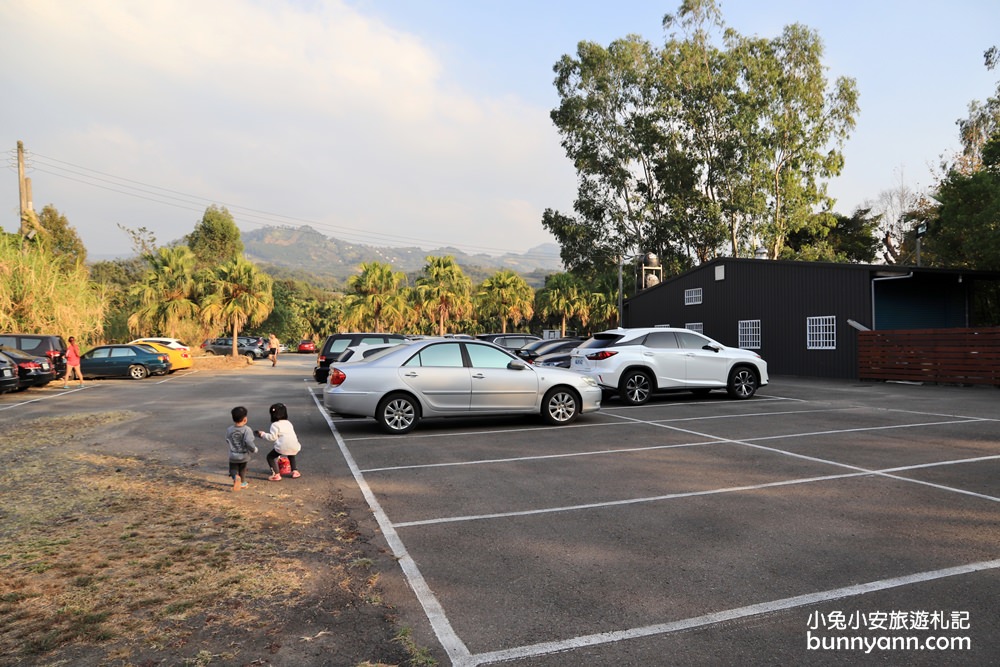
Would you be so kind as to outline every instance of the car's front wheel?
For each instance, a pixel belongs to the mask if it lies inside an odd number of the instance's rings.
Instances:
[[[579,416],[581,402],[579,396],[571,390],[564,388],[553,388],[545,395],[542,405],[542,417],[549,425],[564,425],[572,423]]]
[[[420,417],[419,405],[412,396],[405,394],[390,394],[381,400],[376,411],[375,418],[384,431],[391,434],[406,434],[415,428]]]
[[[727,391],[730,397],[737,399],[747,399],[752,397],[755,393],[759,385],[759,383],[756,373],[751,368],[743,366],[735,368],[730,372],[729,379],[727,385]]]
[[[132,379],[139,380],[146,378],[149,374],[147,368],[139,364],[135,364],[130,366],[128,371],[129,375]]]
[[[641,405],[647,403],[650,397],[653,389],[653,385],[651,377],[648,373],[642,370],[630,370],[622,376],[619,386],[619,396],[626,403],[630,405]]]

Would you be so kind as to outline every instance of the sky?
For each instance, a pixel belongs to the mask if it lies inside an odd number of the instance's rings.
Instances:
[[[150,230],[162,245],[190,233],[209,205],[226,206],[243,232],[270,225],[309,225],[328,237],[376,246],[454,247],[469,253],[523,252],[554,240],[540,224],[545,208],[571,213],[577,179],[548,114],[558,105],[552,66],[584,40],[605,45],[634,33],[659,46],[664,40],[662,17],[677,10],[680,1],[613,0],[147,0],[0,0],[0,151],[6,152],[6,186],[0,186],[0,228],[18,230],[17,141],[25,142],[35,210],[51,203],[76,229],[92,258],[131,254],[131,239],[121,228]],[[919,192],[933,184],[936,164],[959,148],[956,121],[967,116],[969,102],[995,95],[1000,72],[985,69],[982,52],[1000,42],[1000,4],[994,0],[955,0],[946,4],[888,0],[721,0],[725,23],[742,34],[776,38],[784,26],[799,22],[819,33],[829,79],[854,77],[860,93],[857,126],[844,147],[845,171],[828,185],[838,212],[846,214],[901,184]]]

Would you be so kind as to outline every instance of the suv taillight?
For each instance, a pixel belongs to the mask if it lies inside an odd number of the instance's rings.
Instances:
[[[598,361],[607,359],[617,354],[617,351],[609,351],[605,350],[599,352],[587,355],[586,358],[593,361]]]
[[[331,386],[338,386],[343,383],[346,379],[346,374],[338,368],[333,368],[330,372],[328,377],[328,381]]]
[[[59,357],[63,355],[59,350],[51,349],[46,351],[46,355],[53,361]]]

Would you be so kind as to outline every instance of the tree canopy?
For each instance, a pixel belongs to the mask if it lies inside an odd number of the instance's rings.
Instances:
[[[214,267],[242,255],[244,247],[239,230],[232,216],[226,208],[212,205],[205,212],[201,220],[184,240],[195,256],[199,267]]]
[[[560,241],[564,263],[571,269],[618,262],[623,256],[646,251],[657,251],[668,273],[729,251],[733,256],[750,255],[761,245],[772,259],[778,257],[790,233],[831,222],[816,215],[832,210],[824,179],[838,175],[844,163],[840,148],[852,129],[858,109],[855,81],[844,77],[828,82],[822,62],[823,48],[817,33],[801,25],[791,25],[773,39],[749,38],[724,27],[715,0],[685,0],[676,16],[666,16],[663,27],[672,31],[661,49],[632,34],[605,46],[581,41],[574,56],[564,55],[554,67],[560,104],[551,114],[565,150],[577,169],[578,186],[573,215],[547,210],[541,223]]]

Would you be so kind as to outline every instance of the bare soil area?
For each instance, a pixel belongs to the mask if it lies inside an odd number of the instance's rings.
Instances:
[[[150,667],[154,665],[434,665],[427,652],[414,645],[381,596],[376,562],[382,555],[359,533],[337,492],[292,492],[253,478],[250,490],[235,492],[218,484],[193,483],[177,465],[143,456],[116,454],[103,445],[103,436],[118,426],[144,417],[139,412],[113,411],[28,422],[7,421],[0,429],[0,455],[6,463],[5,481],[0,487],[0,574],[5,582],[0,597],[0,665],[113,665]],[[196,367],[238,366],[242,361],[217,357],[196,360]]]

